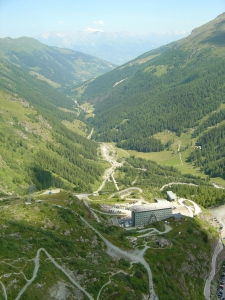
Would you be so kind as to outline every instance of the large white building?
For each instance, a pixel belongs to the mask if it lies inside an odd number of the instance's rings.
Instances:
[[[160,221],[171,217],[172,215],[172,204],[167,201],[162,201],[164,202],[156,203],[149,203],[151,204],[133,206],[131,215],[132,217],[132,226],[143,226],[151,223],[155,221]]]

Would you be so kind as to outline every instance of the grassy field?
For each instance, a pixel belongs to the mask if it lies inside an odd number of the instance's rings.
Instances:
[[[83,136],[87,136],[87,127],[85,123],[79,120],[75,119],[72,124],[71,122],[65,120],[62,122],[66,127],[75,132]]]
[[[210,181],[212,183],[214,183],[220,186],[225,187],[225,180],[224,180],[221,178],[211,178]]]
[[[194,130],[190,130],[190,132],[185,133],[178,137],[175,134],[168,131],[165,131],[154,135],[154,137],[161,140],[164,145],[170,141],[172,142],[168,149],[166,149],[160,152],[147,152],[147,153],[130,150],[125,150],[120,148],[116,148],[117,155],[121,160],[132,155],[145,159],[154,161],[160,164],[160,165],[176,167],[182,174],[189,174],[202,177],[203,178],[207,178],[207,175],[201,172],[199,168],[197,168],[192,164],[186,161],[191,152],[195,146],[195,139],[191,138],[191,132]],[[214,178],[209,181],[225,187],[225,180],[218,178]]]

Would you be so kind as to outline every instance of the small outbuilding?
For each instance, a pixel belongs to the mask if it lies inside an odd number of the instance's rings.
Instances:
[[[177,200],[177,195],[171,191],[167,191],[168,202],[169,201],[173,201]]]

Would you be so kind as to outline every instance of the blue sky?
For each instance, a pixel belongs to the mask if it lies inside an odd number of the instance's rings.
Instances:
[[[13,38],[24,36],[34,37],[43,32],[56,31],[80,31],[88,27],[110,32],[127,31],[143,34],[153,32],[157,33],[168,32],[185,32],[189,33],[193,29],[206,23],[225,11],[225,0],[124,0],[34,0],[0,0],[0,37],[4,37],[9,36]]]

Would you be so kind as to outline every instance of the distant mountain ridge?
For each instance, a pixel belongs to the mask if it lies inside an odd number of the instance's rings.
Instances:
[[[15,65],[20,67],[25,71],[39,79],[45,81],[54,87],[64,90],[69,86],[78,84],[87,80],[95,77],[111,70],[116,66],[111,63],[104,61],[98,58],[83,53],[70,50],[47,46],[32,38],[22,37],[17,39],[5,38],[0,39],[0,58]]]
[[[45,32],[36,37],[40,41],[46,44],[63,48],[67,48],[87,53],[111,62],[118,65],[121,65],[133,59],[143,53],[152,49],[154,49],[179,39],[187,35],[185,32],[169,33],[151,33],[143,35],[130,32],[105,32],[98,29],[86,28],[82,31],[76,32]]]

